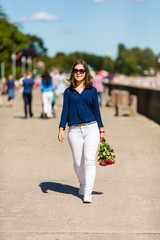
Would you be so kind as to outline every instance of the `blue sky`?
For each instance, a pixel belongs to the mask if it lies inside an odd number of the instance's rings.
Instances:
[[[117,55],[118,44],[123,43],[128,48],[138,47],[142,49],[147,47],[151,48],[154,52],[156,54],[160,53],[160,0],[26,0],[1,0],[0,4],[3,8],[6,14],[8,14],[10,21],[15,22],[19,22],[22,26],[21,30],[25,33],[33,34],[38,36],[43,39],[45,46],[48,50],[48,55],[52,57],[58,52],[63,52],[67,54],[77,51],[83,51],[91,54],[95,54],[101,56],[109,56],[115,59]]]

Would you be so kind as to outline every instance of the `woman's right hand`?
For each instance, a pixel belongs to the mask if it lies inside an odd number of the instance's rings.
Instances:
[[[64,134],[64,130],[61,126],[59,129],[58,138],[58,139],[62,144],[63,142],[64,136],[63,138]]]

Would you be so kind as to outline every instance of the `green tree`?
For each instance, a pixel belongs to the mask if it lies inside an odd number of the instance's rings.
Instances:
[[[144,72],[144,70],[146,70],[150,71],[150,69],[154,69],[156,72],[157,66],[157,58],[151,49],[147,48],[143,50],[140,49],[136,47],[132,49],[126,49],[126,48],[123,44],[119,44],[118,52],[118,56],[115,62],[115,66],[116,70],[128,75],[143,74]]]
[[[8,20],[8,19],[7,15],[1,12],[0,15],[0,53],[1,53],[0,55],[3,60],[7,60],[10,59],[11,54],[19,51],[26,47],[28,44],[28,37],[21,33],[16,25],[17,24],[11,23]]]
[[[110,73],[110,74],[114,72],[115,66],[115,64],[113,60],[109,57],[105,57],[104,56],[102,65],[101,69],[105,70]]]
[[[38,54],[44,56],[46,55],[47,50],[44,46],[43,41],[39,38],[35,36],[23,34],[20,30],[20,26],[15,23],[10,23],[8,17],[4,12],[1,6],[0,8],[0,63],[5,61],[5,64],[6,76],[11,73],[11,56],[13,53],[17,53],[25,49],[35,49]],[[19,70],[18,72],[17,70],[18,74],[19,76]]]
[[[47,48],[44,47],[44,43],[43,43],[42,39],[34,35],[26,35],[26,36],[28,39],[27,48],[30,49],[34,49],[37,53],[39,56],[47,56]]]

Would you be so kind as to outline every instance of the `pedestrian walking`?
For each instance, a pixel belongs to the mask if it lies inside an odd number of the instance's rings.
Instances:
[[[52,105],[52,111],[53,117],[56,117],[56,105],[55,104],[56,100],[55,93],[55,88],[53,91]]]
[[[105,138],[105,133],[102,121],[98,102],[97,91],[95,87],[93,87],[92,78],[87,63],[79,59],[73,66],[71,70],[70,79],[69,77],[70,86],[65,90],[64,95],[63,107],[62,110],[58,136],[59,141],[63,143],[64,136],[64,132],[67,122],[69,127],[68,135],[68,139],[72,152],[74,162],[74,166],[75,172],[79,181],[80,186],[79,191],[79,195],[84,196],[83,201],[85,203],[92,203],[92,196],[91,196],[94,185],[96,173],[96,155],[100,139]]]
[[[8,77],[6,88],[8,95],[9,106],[12,107],[13,106],[13,102],[15,97],[15,84],[13,78],[13,77],[14,76],[10,75]]]
[[[34,80],[32,77],[32,73],[30,72],[28,72],[26,77],[27,78],[23,79],[23,94],[24,104],[24,108],[25,118],[27,118],[28,114],[27,105],[29,109],[29,113],[30,117],[33,117],[32,106],[32,92],[35,81]]]
[[[66,76],[61,70],[59,74],[57,74],[56,79],[57,83],[56,90],[56,94],[59,98],[59,102],[61,106],[63,103],[63,98],[64,92],[67,86],[66,83]]]
[[[47,119],[48,116],[48,118],[53,117],[52,110],[52,106],[53,92],[55,87],[54,87],[52,79],[49,73],[47,72],[45,72],[42,76],[42,80],[41,82],[40,89],[42,92],[43,111],[43,113]]]

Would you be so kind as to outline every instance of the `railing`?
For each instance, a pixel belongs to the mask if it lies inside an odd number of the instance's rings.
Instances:
[[[158,89],[152,89],[139,87],[135,87],[124,85],[108,83],[103,84],[108,88],[110,97],[111,95],[111,91],[114,89],[124,90],[128,91],[131,95],[136,95],[137,97],[137,110],[139,113],[144,115],[160,124],[160,90]],[[105,104],[108,105],[108,102]]]

